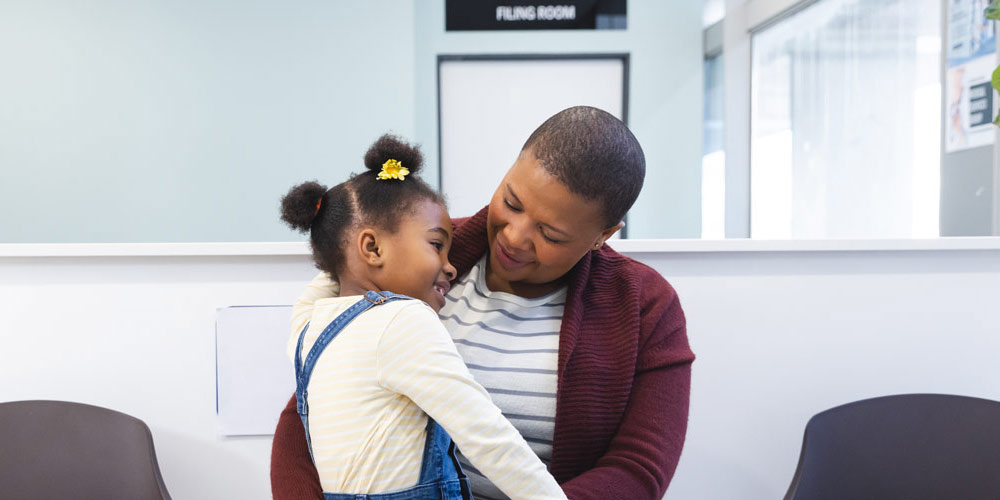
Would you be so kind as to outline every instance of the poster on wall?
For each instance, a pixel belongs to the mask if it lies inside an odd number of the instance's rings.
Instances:
[[[554,0],[542,1],[520,0],[446,0],[446,31],[532,30],[599,29],[623,30],[627,28],[626,11],[626,0]]]
[[[991,75],[997,65],[996,52],[996,27],[994,22],[985,18],[984,12],[990,0],[948,0],[946,72],[945,90],[946,94],[945,139],[946,152],[954,152],[976,147],[991,145],[994,141],[995,131],[992,121],[997,112],[998,95],[991,87]]]

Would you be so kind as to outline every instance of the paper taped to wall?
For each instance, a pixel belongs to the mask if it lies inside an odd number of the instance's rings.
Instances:
[[[218,309],[216,317],[216,365],[217,409],[220,434],[228,436],[273,434],[281,411],[295,391],[293,367],[284,352],[289,333],[290,306],[235,306]]]

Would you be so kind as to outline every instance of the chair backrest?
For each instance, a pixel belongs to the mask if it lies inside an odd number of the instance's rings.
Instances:
[[[1000,402],[963,396],[928,394],[909,394],[875,398],[842,405],[815,415],[807,424],[799,463],[785,500],[903,499],[912,500],[961,499],[965,500],[1000,499]]]
[[[169,500],[169,496],[160,474],[149,429],[141,420],[116,411],[84,404],[56,401],[17,401],[0,404],[0,497],[29,500],[42,498]]]

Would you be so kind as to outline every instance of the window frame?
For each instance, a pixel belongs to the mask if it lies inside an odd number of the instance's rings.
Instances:
[[[723,23],[722,49],[725,56],[723,63],[723,81],[725,126],[723,134],[726,154],[725,179],[725,238],[750,238],[750,176],[752,39],[753,34],[770,26],[819,1],[813,0],[727,0],[725,17]]]

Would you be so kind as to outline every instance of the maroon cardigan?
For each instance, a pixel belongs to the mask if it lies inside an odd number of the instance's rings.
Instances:
[[[685,438],[688,415],[691,363],[695,359],[687,340],[684,315],[675,291],[656,271],[605,246],[601,250],[588,252],[567,275],[568,290],[559,341],[557,401],[550,471],[571,500],[598,499],[661,500],[677,466]],[[323,497],[318,477],[309,455],[293,397],[281,415],[272,446],[271,467],[272,494],[275,500]],[[461,277],[487,252],[486,208],[468,219],[457,219],[450,259]]]

